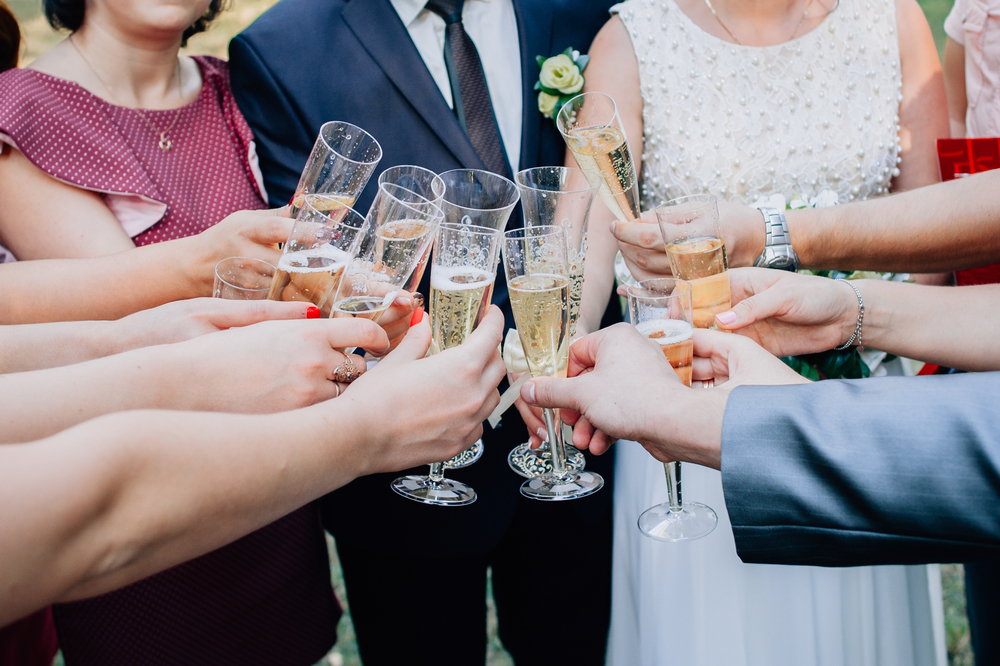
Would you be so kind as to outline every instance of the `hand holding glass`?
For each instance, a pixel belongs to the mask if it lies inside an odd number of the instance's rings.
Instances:
[[[667,278],[642,281],[627,288],[630,319],[640,334],[660,345],[666,359],[686,386],[690,387],[693,361],[692,286],[689,282]],[[682,504],[681,483],[681,462],[664,463],[667,485],[668,502],[650,508],[643,512],[638,519],[638,527],[644,535],[663,541],[680,541],[701,538],[713,531],[717,523],[717,516],[710,507],[699,503]]]

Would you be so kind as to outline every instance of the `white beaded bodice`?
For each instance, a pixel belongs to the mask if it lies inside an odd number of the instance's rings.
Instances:
[[[642,176],[643,210],[680,195],[709,192],[727,200],[751,203],[763,196],[779,192],[789,199],[796,194],[813,196],[826,189],[837,192],[841,202],[886,192],[897,170],[901,77],[894,0],[845,0],[817,27],[796,40],[769,47],[738,46],[710,35],[693,23],[672,0],[628,0],[611,9],[619,14],[631,37],[638,61],[643,105],[644,142]]]

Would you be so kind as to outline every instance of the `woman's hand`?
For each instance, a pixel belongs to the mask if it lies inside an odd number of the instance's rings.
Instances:
[[[610,227],[612,233],[618,242],[619,248],[631,273],[636,280],[640,280],[672,276],[671,269],[663,240],[654,211],[645,211],[641,217],[642,222],[613,222]]]
[[[337,349],[357,347],[383,354],[389,346],[385,333],[377,324],[361,319],[326,320],[309,321],[267,321],[247,327],[231,329],[162,348],[174,370],[168,373],[158,389],[164,405],[174,409],[244,413],[267,413],[299,408],[336,397],[347,390],[350,385],[334,382],[336,369],[347,362],[347,356]],[[359,373],[365,373],[366,363],[362,357],[352,354],[349,358]]]
[[[371,435],[367,473],[397,470],[448,459],[471,446],[482,434],[482,424],[499,402],[497,387],[506,372],[498,348],[504,325],[503,315],[492,305],[485,317],[463,344],[425,358],[432,332],[426,318],[413,326],[397,348],[351,386],[342,399],[353,401],[352,411]]]
[[[285,208],[236,212],[198,235],[176,241],[178,249],[183,251],[182,265],[187,266],[186,275],[195,284],[196,295],[211,296],[215,265],[224,258],[241,256],[259,258],[277,266],[281,253],[276,244],[287,241],[294,221],[287,217],[289,209]]]
[[[787,356],[829,350],[846,342],[855,329],[858,313],[858,298],[853,289],[840,281],[770,269],[746,268],[729,270],[733,308],[716,316],[716,322],[721,329],[733,331],[750,338],[776,356]]]
[[[140,311],[114,322],[112,335],[119,341],[119,351],[148,346],[186,341],[208,333],[246,326],[268,320],[311,319],[320,317],[320,309],[306,302],[248,301],[227,300],[215,298],[196,298],[169,303],[149,310]]]

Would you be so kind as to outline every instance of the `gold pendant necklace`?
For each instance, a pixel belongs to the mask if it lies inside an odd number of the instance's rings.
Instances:
[[[134,111],[138,116],[155,134],[159,136],[158,147],[165,152],[169,152],[173,146],[172,140],[168,138],[169,133],[173,130],[177,123],[183,110],[183,105],[177,111],[169,127],[163,131],[159,130],[145,115],[139,108],[127,107]],[[71,34],[68,41],[98,81],[102,84],[112,101],[119,106],[124,106],[119,103],[111,88],[97,72],[76,44]],[[182,100],[182,84],[179,58],[175,72],[176,85],[179,100]]]
[[[726,26],[718,15],[710,0],[703,0],[719,24],[736,44],[742,46],[742,44],[735,36],[730,29]],[[805,8],[796,26],[787,41],[794,39],[802,25],[808,15],[809,8],[811,7],[813,0],[808,0]],[[840,0],[837,0],[838,5]]]

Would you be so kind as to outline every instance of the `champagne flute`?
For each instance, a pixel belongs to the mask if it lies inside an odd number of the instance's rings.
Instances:
[[[549,376],[566,376],[569,347],[569,291],[570,285],[565,229],[557,226],[541,225],[512,230],[505,233],[502,251],[511,304],[518,332],[532,377]],[[556,410],[545,408],[543,414],[552,453],[552,472],[525,480],[520,492],[527,497],[545,501],[554,501],[581,498],[596,492],[603,486],[604,479],[596,473],[570,470],[566,467],[566,452]]]
[[[435,354],[463,343],[484,315],[490,303],[501,236],[492,229],[458,224],[444,223],[439,226],[436,235],[431,273],[430,308],[432,335],[430,353]],[[428,504],[448,506],[461,506],[475,502],[476,493],[470,486],[444,478],[445,463],[431,463],[429,475],[409,475],[395,479],[391,485],[394,491],[409,499]]]
[[[613,98],[603,93],[587,92],[570,99],[561,109],[557,117],[557,126],[571,152],[591,184],[598,186],[601,199],[620,222],[640,222],[641,212],[637,174],[625,131]],[[633,282],[620,251],[615,258],[616,274],[626,282]]]
[[[444,181],[434,172],[419,166],[407,165],[402,165],[388,168],[379,175],[378,182],[380,186],[385,183],[397,185],[404,189],[398,191],[405,202],[412,205],[431,204],[439,206],[445,190]],[[426,269],[427,263],[433,244],[429,244],[412,276],[404,288],[408,292],[415,293],[418,289]],[[415,303],[415,307],[423,307],[423,302]]]
[[[266,300],[276,268],[271,264],[259,259],[247,257],[230,257],[220,261],[216,264],[213,292],[213,297],[231,300]]]
[[[503,232],[513,209],[519,200],[519,195],[514,183],[502,176],[483,170],[457,169],[440,174],[446,189],[440,203],[446,223],[467,225],[494,230],[498,235]],[[474,463],[483,455],[484,447],[481,438],[472,447],[445,462],[446,469],[461,469]],[[493,283],[489,289],[492,297]]]
[[[693,287],[690,282],[669,278],[662,278],[642,281],[628,287],[628,303],[631,322],[642,335],[657,343],[683,383],[690,388],[693,356],[693,314],[692,299]],[[681,490],[681,462],[664,463],[668,501],[643,511],[638,520],[638,527],[645,536],[662,541],[681,541],[698,539],[712,532],[718,521],[716,513],[709,506],[694,502],[683,504]]]
[[[309,194],[303,197],[302,204],[289,237],[284,246],[267,298],[280,301],[308,301],[318,307],[325,318],[331,316],[333,300],[348,264],[362,238],[366,223],[365,218],[348,206],[325,195]]]
[[[514,177],[521,199],[525,226],[554,225],[566,229],[570,284],[569,299],[569,337],[571,341],[575,334],[582,296],[584,263],[586,250],[588,217],[598,185],[590,183],[580,169],[561,167],[541,167],[523,170]],[[526,443],[514,448],[508,456],[508,464],[519,475],[529,478],[552,472],[551,446],[547,441],[534,451]],[[567,452],[566,467],[573,470],[585,469],[585,457],[578,449],[570,448]]]
[[[716,328],[715,315],[730,309],[731,298],[726,251],[721,232],[718,199],[712,195],[692,195],[673,199],[656,208],[656,214],[674,277],[691,282],[692,291],[694,327],[699,328]]]
[[[382,156],[381,146],[371,135],[359,127],[342,121],[331,121],[322,125],[290,203],[292,218],[296,217],[306,194],[327,194],[329,200],[335,200],[346,206],[352,206],[366,185]]]
[[[432,204],[412,204],[405,201],[411,193],[405,188],[396,184],[382,183],[369,211],[355,257],[351,260],[339,285],[331,311],[331,317],[361,317],[377,322],[408,282],[434,236],[434,232],[444,216],[440,208]]]

